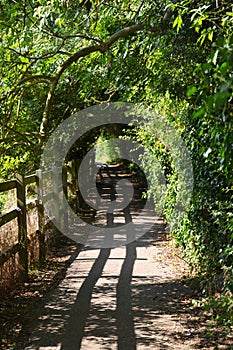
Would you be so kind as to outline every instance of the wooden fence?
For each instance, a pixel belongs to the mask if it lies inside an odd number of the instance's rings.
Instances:
[[[0,217],[0,227],[15,219],[17,219],[18,232],[17,243],[10,247],[0,252],[0,267],[18,252],[20,271],[20,280],[26,281],[28,277],[29,264],[28,253],[28,244],[29,242],[27,224],[27,211],[32,208],[37,208],[37,226],[36,233],[39,244],[39,264],[43,263],[45,259],[45,236],[46,226],[48,223],[44,214],[44,209],[43,202],[52,201],[59,216],[63,215],[65,223],[67,220],[66,213],[60,204],[60,194],[68,196],[68,187],[72,196],[75,197],[76,193],[76,181],[75,162],[63,169],[63,181],[62,185],[58,186],[57,175],[56,167],[46,172],[37,169],[36,173],[28,176],[17,174],[15,179],[0,183],[0,193],[14,189],[16,189],[17,207]],[[36,185],[36,190],[37,198],[29,203],[27,202],[26,193],[27,186],[32,184]],[[43,186],[43,182],[46,177],[50,176],[51,186],[51,191],[47,193],[44,193]],[[71,180],[69,182],[67,175],[69,171]]]

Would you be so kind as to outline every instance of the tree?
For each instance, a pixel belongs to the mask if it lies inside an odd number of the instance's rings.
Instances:
[[[12,1],[2,0],[0,17],[1,39],[1,80],[0,84],[1,98],[1,162],[2,176],[9,177],[18,168],[25,172],[38,167],[39,156],[48,137],[60,122],[80,109],[105,101],[121,101],[142,102],[163,113],[179,130],[192,155],[195,177],[195,182],[193,199],[186,217],[174,234],[178,243],[182,246],[191,266],[199,271],[212,288],[219,275],[224,274],[223,297],[233,292],[232,261],[232,167],[232,116],[233,10],[229,1],[183,0],[178,2],[139,0],[133,1],[117,1],[83,0],[78,3],[67,0],[28,0]],[[176,176],[169,153],[156,139],[149,129],[141,129],[134,132],[134,136],[155,150],[165,168],[169,189],[165,205],[165,216],[169,216],[176,190]],[[223,301],[228,307],[229,314],[230,303]]]
[[[21,154],[28,154],[27,161],[31,158],[31,152],[40,149],[52,129],[63,119],[77,110],[100,100],[109,100],[116,92],[115,87],[109,89],[109,73],[114,62],[118,60],[118,51],[123,49],[121,38],[132,37],[126,44],[126,49],[130,40],[134,40],[133,33],[141,32],[141,38],[151,31],[155,33],[160,32],[160,26],[152,24],[160,20],[163,9],[159,3],[154,5],[150,2],[142,1],[137,1],[132,4],[128,1],[112,3],[83,1],[79,4],[66,1],[22,1],[14,2],[2,1],[0,17],[2,37],[1,44],[1,55],[2,81],[1,85],[2,99],[1,113],[2,139],[2,152],[5,156],[3,164],[5,164],[9,153],[9,161],[13,158],[23,161]],[[92,87],[89,83],[91,77],[93,81]]]

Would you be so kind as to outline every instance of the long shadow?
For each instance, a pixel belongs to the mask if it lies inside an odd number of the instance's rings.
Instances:
[[[120,274],[117,286],[117,303],[116,314],[117,322],[116,320],[118,343],[118,349],[121,350],[129,349],[132,350],[136,349],[136,339],[134,327],[132,304],[131,283],[133,271],[134,264],[137,257],[136,250],[136,245],[133,243],[126,245],[126,256],[123,263]]]
[[[110,255],[111,249],[109,248],[103,248],[100,252],[98,257],[95,261],[88,275],[82,285],[80,289],[75,302],[73,306],[72,306],[70,318],[66,327],[66,331],[64,339],[62,343],[61,349],[66,350],[75,350],[80,349],[85,327],[89,312],[91,299],[94,287],[96,283],[101,276],[105,265]]]
[[[133,315],[132,306],[131,283],[133,273],[133,269],[135,261],[137,257],[136,247],[135,243],[131,243],[126,246],[126,254],[121,270],[117,286],[117,303],[116,312],[117,322],[116,320],[118,343],[118,350],[132,349],[132,350],[136,349],[136,339],[135,335]],[[125,220],[126,224],[132,221],[129,205],[124,210]],[[127,334],[127,336],[123,335]]]
[[[188,282],[176,281],[155,283],[155,275],[153,278],[133,275],[134,265],[137,259],[137,248],[148,246],[156,240],[154,233],[159,231],[159,226],[155,227],[152,235],[150,231],[139,240],[126,245],[126,254],[124,258],[118,257],[110,257],[111,248],[102,248],[90,271],[79,289],[78,294],[74,296],[74,303],[68,305],[68,309],[64,306],[57,310],[58,316],[64,318],[63,328],[58,328],[50,338],[46,338],[45,328],[43,328],[43,334],[42,344],[48,346],[55,346],[59,344],[59,349],[66,350],[80,350],[83,342],[85,350],[84,338],[91,340],[90,344],[96,345],[96,340],[100,349],[108,349],[115,348],[116,342],[118,350],[134,350],[141,347],[149,347],[152,341],[156,342],[156,349],[166,349],[171,347],[159,338],[154,340],[155,335],[151,333],[153,328],[155,332],[162,333],[160,325],[161,320],[160,315],[173,315],[177,317],[186,317],[190,310],[189,308],[185,309],[183,304],[180,300],[188,294],[189,288]],[[112,259],[123,260],[119,276],[115,274],[102,275],[106,263]],[[138,204],[135,209],[129,206],[124,209],[125,223],[132,221],[131,210],[137,210]],[[115,279],[118,279],[116,287],[116,309],[110,307],[107,303],[107,298],[112,301],[113,294],[115,298]],[[108,226],[114,225],[114,214],[108,213],[106,220]],[[171,330],[170,334],[161,334],[171,339],[176,336],[177,332]],[[142,336],[136,337],[136,328],[139,323]],[[99,297],[106,298],[106,304],[99,303]],[[104,277],[105,282],[97,284],[100,277]],[[136,283],[132,283],[132,278],[136,279]],[[76,275],[75,279],[84,278]],[[69,291],[63,290],[64,296]],[[108,242],[114,237],[108,237]],[[111,200],[115,198],[113,192]],[[89,250],[88,246],[83,250]],[[40,348],[35,346],[33,350]]]
[[[72,308],[71,313],[66,329],[65,337],[62,343],[61,349],[66,350],[80,349],[84,333],[85,327],[89,314],[92,295],[95,284],[101,276],[105,265],[109,257],[111,252],[110,248],[101,249],[101,250],[91,269],[89,274],[83,283],[80,289],[77,297],[75,303]],[[136,349],[136,341],[133,318],[131,288],[130,286],[133,272],[134,263],[136,259],[136,247],[135,243],[126,245],[126,255],[121,270],[116,290],[117,290],[116,315],[116,330],[118,341],[117,340],[119,350],[123,350],[128,349],[132,350]],[[129,205],[123,211],[126,224],[132,221]],[[108,227],[114,227],[114,217],[113,213],[107,213],[106,221]],[[111,200],[115,200],[115,192],[113,188],[110,194]],[[109,237],[105,237],[107,238],[109,244]]]

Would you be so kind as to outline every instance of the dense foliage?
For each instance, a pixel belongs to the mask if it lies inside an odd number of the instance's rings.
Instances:
[[[143,102],[167,118],[176,126],[190,151],[194,169],[194,189],[192,201],[184,220],[173,234],[193,269],[203,276],[203,289],[208,296],[217,320],[226,323],[233,321],[233,267],[233,216],[232,212],[233,124],[233,70],[233,10],[230,1],[183,0],[178,2],[140,0],[132,1],[108,1],[22,0],[16,1],[2,0],[0,16],[1,39],[0,54],[1,79],[0,83],[1,99],[0,112],[1,138],[0,153],[1,178],[13,176],[15,170],[29,172],[38,166],[39,156],[45,142],[54,128],[72,113],[88,106],[105,101]],[[176,195],[177,175],[169,152],[154,135],[152,123],[134,132],[132,136],[154,150],[147,164],[152,164],[155,159],[159,159],[165,172],[169,190],[164,200],[164,214],[168,221]]]

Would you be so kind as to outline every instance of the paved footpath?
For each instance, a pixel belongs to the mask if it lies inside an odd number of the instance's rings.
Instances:
[[[187,283],[179,279],[183,275],[182,266],[169,251],[162,228],[162,222],[158,219],[153,228],[145,235],[138,240],[121,247],[112,248],[96,249],[85,247],[73,258],[73,262],[67,269],[65,277],[58,287],[50,292],[38,319],[32,327],[31,336],[24,350],[86,350],[93,349],[99,350],[172,349],[188,350],[193,349],[206,349],[202,346],[198,346],[199,341],[197,333],[190,327],[190,310],[186,301],[190,288]],[[108,174],[106,181],[112,181]]]
[[[153,231],[136,241],[125,246],[112,249],[105,248],[101,250],[83,248],[79,254],[67,270],[66,277],[50,295],[36,324],[26,350],[48,350],[63,349],[67,350],[86,349],[118,349],[122,350],[145,349],[192,349],[189,344],[190,329],[187,323],[187,308],[185,304],[185,298],[189,289],[188,285],[177,280],[181,273],[180,266],[175,266],[171,260],[169,265],[164,256],[164,245],[161,241],[161,235]]]

